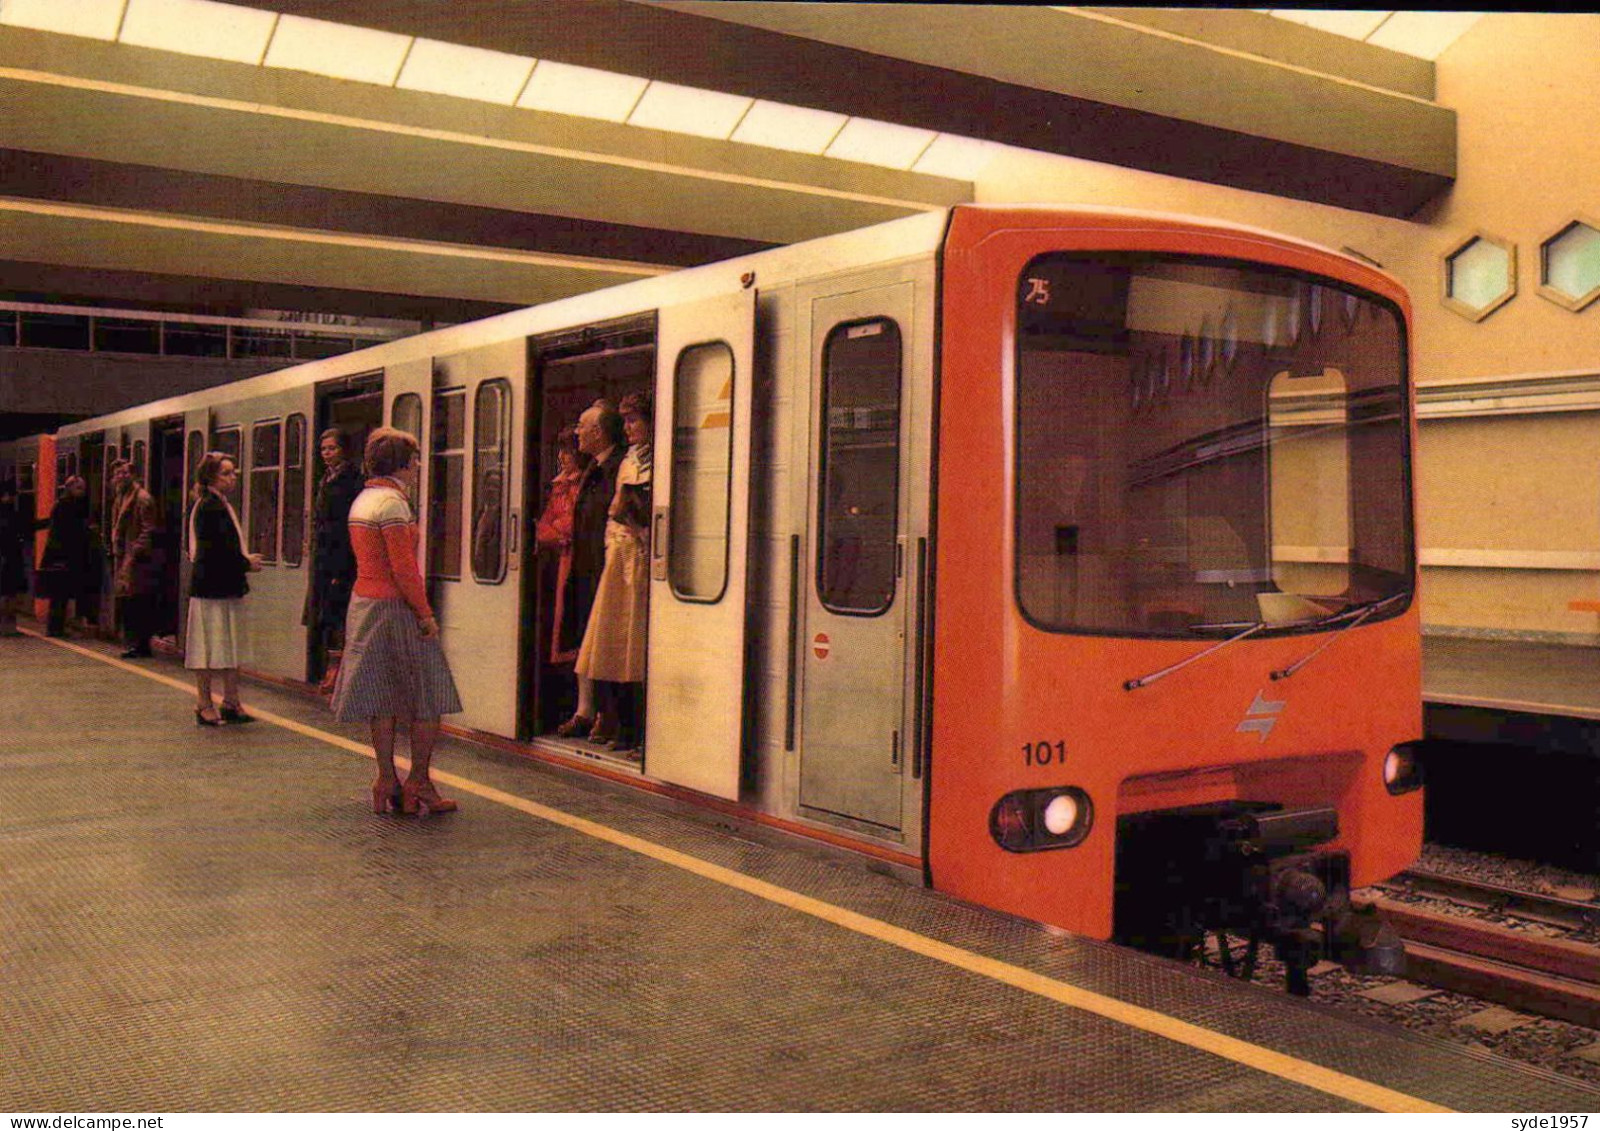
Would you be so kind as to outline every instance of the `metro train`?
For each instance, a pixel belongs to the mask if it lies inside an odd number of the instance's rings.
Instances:
[[[183,491],[203,451],[224,450],[240,460],[237,506],[251,549],[267,559],[245,604],[258,675],[314,683],[321,665],[301,625],[318,432],[398,426],[422,438],[421,559],[465,705],[457,730],[906,865],[953,897],[1076,932],[1195,959],[1211,936],[1277,947],[1294,993],[1323,955],[1381,970],[1396,962],[1388,933],[1350,905],[1351,890],[1391,877],[1415,859],[1422,841],[1420,637],[1410,461],[1415,437],[1406,294],[1371,263],[1254,229],[1134,210],[963,205],[446,328],[74,424],[16,449],[43,514],[61,477],[80,472],[104,514],[108,459],[126,455],[168,511],[168,630],[183,638]],[[549,661],[554,565],[532,537],[561,431],[596,397],[653,392],[656,410],[645,740],[623,755],[553,733],[571,709],[571,671]]]

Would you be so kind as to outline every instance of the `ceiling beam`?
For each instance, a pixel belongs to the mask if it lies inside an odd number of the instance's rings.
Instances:
[[[1395,216],[1408,216],[1450,185],[1455,171],[1455,115],[1420,96],[1225,46],[1212,46],[1170,29],[1116,17],[1113,11],[1010,5],[772,3],[693,0],[386,0],[381,4],[331,0],[271,0],[273,9],[909,125],[1172,175]]]

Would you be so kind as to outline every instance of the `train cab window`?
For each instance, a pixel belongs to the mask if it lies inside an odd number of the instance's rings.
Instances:
[[[249,552],[260,554],[265,561],[276,562],[278,555],[278,526],[281,480],[281,444],[283,427],[280,421],[255,424],[252,429],[252,452],[249,476],[249,519],[248,524]]]
[[[452,580],[460,580],[466,432],[465,425],[465,390],[459,388],[434,392],[429,495],[429,537],[428,572],[430,577]]]
[[[307,463],[306,436],[306,418],[304,414],[296,413],[288,416],[285,422],[284,443],[282,558],[285,566],[301,566],[305,548],[307,513],[306,473]]]
[[[237,426],[215,430],[212,435],[212,450],[222,453],[233,460],[236,468],[240,473],[236,479],[234,489],[225,496],[234,508],[236,514],[242,513],[242,495],[244,480],[244,470],[241,455],[242,446],[241,429]]]
[[[422,440],[422,403],[420,395],[413,393],[400,394],[394,401],[391,410],[391,426]]]
[[[1015,578],[1018,604],[1031,623],[1048,630],[1196,639],[1245,631],[1304,631],[1323,618],[1383,601],[1374,618],[1400,613],[1413,586],[1405,329],[1401,312],[1382,298],[1303,273],[1229,260],[1149,253],[1058,254],[1035,258],[1017,281]]]
[[[473,489],[474,511],[471,557],[473,576],[478,582],[496,583],[503,579],[505,573],[504,518],[507,502],[505,482],[510,426],[510,386],[508,380],[498,379],[482,383],[475,393],[473,439]]]
[[[885,318],[839,325],[831,331],[824,346],[821,413],[822,427],[817,583],[819,599],[830,612],[873,617],[887,611],[894,599],[896,539],[898,532],[898,487],[902,345],[898,325]]]
[[[734,358],[727,343],[713,342],[687,347],[678,356],[674,378],[673,441],[667,561],[668,580],[675,595],[684,601],[716,603],[727,588],[729,517],[731,494]]]

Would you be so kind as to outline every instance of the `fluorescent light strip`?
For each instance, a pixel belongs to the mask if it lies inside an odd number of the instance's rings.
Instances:
[[[511,106],[530,79],[536,63],[533,59],[490,50],[457,45],[419,37],[413,43],[395,84],[397,88],[434,93]]]
[[[1220,46],[1146,25],[1123,20],[1096,9],[1072,7],[1058,9],[1077,16],[1173,41],[1202,47],[1218,54],[1247,60],[1260,65],[1315,77],[1344,86],[1380,94],[1390,98],[1410,101],[1431,107],[1436,104],[1428,99],[1265,57],[1247,52]]]
[[[0,67],[0,78],[68,89],[86,90],[145,99],[306,122],[333,125],[484,148],[555,157],[590,164],[672,174],[693,179],[771,189],[800,195],[923,211],[940,211],[944,206],[931,203],[757,177],[511,140],[263,104],[61,75],[18,68]]]
[[[282,15],[278,23],[265,59],[265,66],[308,72],[325,76],[391,87],[397,78],[413,37],[294,15]]]
[[[275,13],[207,0],[129,0],[118,38],[120,43],[246,64],[259,64],[269,47],[277,17]]]
[[[523,265],[630,274],[646,277],[663,275],[680,269],[654,264],[488,248],[391,237],[387,238],[180,217],[89,206],[56,204],[37,200],[0,197],[0,213],[25,214],[119,224],[128,226],[372,250]]]
[[[5,0],[0,6],[0,24],[113,42],[124,16],[125,0]]]

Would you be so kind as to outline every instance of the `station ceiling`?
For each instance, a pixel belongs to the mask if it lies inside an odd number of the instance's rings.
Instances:
[[[186,0],[0,0],[0,293],[49,301],[93,301],[227,311],[253,307],[454,321],[972,199],[972,177],[996,145],[1018,146],[1401,217],[1414,212],[1450,185],[1455,169],[1455,116],[1435,103],[1430,60],[1247,10],[613,0],[266,0],[255,8]]]

